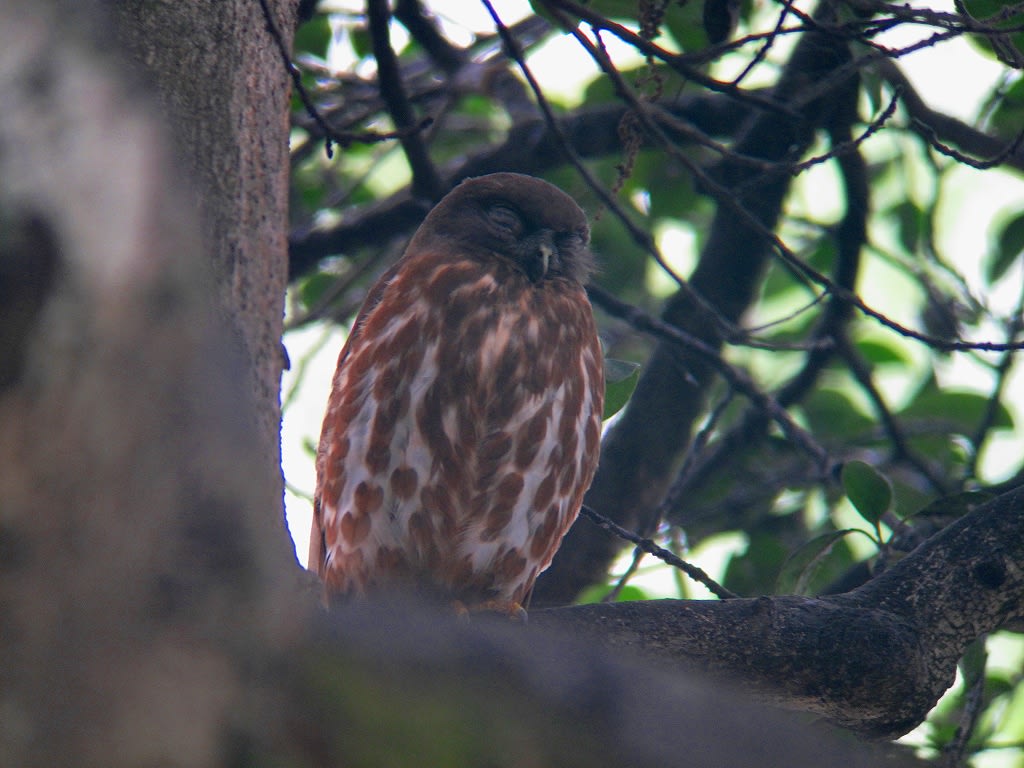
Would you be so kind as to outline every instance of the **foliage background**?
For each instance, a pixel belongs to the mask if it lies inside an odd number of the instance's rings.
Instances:
[[[862,157],[872,198],[854,281],[859,298],[890,320],[928,335],[914,340],[857,311],[842,323],[851,346],[825,363],[812,384],[789,404],[789,413],[827,453],[835,469],[828,477],[810,470],[778,428],[742,450],[714,453],[743,421],[748,402],[719,379],[709,387],[689,448],[677,461],[679,498],[636,527],[743,595],[829,591],[891,561],[925,525],[960,514],[975,500],[962,492],[990,493],[1017,485],[1024,475],[1024,378],[1010,350],[942,349],[941,342],[1020,342],[1024,291],[1024,191],[1016,145],[1024,96],[1016,37],[991,31],[1017,28],[1016,6],[852,5],[836,4],[856,56],[885,51],[884,63],[896,62],[928,107],[1009,149],[965,163],[969,148],[921,135],[918,111],[877,60],[862,64],[853,141],[844,154]],[[368,284],[399,255],[410,228],[375,233],[375,246],[316,250],[316,234],[349,225],[417,180],[407,151],[397,140],[352,141],[327,158],[320,131],[297,96],[293,118],[293,276],[286,341],[292,366],[284,385],[284,449],[289,521],[300,557],[305,555],[313,450],[337,352]],[[472,156],[501,148],[510,133],[539,116],[516,65],[505,56],[484,3],[424,3],[448,44],[472,53],[455,84],[444,75],[443,61],[393,20],[390,37],[414,112],[435,121],[419,133],[442,176]],[[617,120],[620,144],[585,156],[586,167],[640,230],[651,234],[666,266],[683,278],[693,274],[721,203],[693,170],[718,164],[735,136],[705,127],[706,147],[678,140],[679,155],[642,143],[640,128]],[[1023,645],[1015,634],[1003,633],[980,643],[964,661],[962,678],[910,741],[944,764],[1024,765]],[[639,33],[638,19],[665,10],[653,43],[675,53],[715,52],[693,67],[722,84],[742,75],[741,92],[758,94],[776,82],[802,33],[812,27],[812,5],[744,2],[725,50],[709,43],[706,12],[729,4],[601,1],[586,7]],[[362,3],[323,2],[295,38],[303,85],[334,130],[385,133],[396,127],[376,88],[377,65]],[[776,397],[809,362],[829,302],[777,258],[769,265],[741,325],[748,332],[723,348],[723,359]],[[527,62],[556,116],[592,115],[623,104],[611,81],[575,41],[550,25],[562,3],[534,3],[548,21],[536,19],[527,3],[507,2],[492,6],[528,52]],[[822,131],[800,157],[785,158],[795,172],[776,231],[797,259],[833,276],[847,203],[840,149]],[[642,248],[575,170],[560,160],[542,174],[572,193],[592,215],[593,247],[602,263],[597,286],[653,316],[680,289],[674,278]],[[709,596],[704,589],[658,561],[622,552],[601,584],[593,584],[579,599],[600,600],[614,584],[617,599]],[[600,36],[624,81],[644,104],[669,104],[705,92],[606,32]],[[647,365],[654,342],[652,337],[598,309],[607,356]],[[516,79],[503,91],[493,82],[510,74]]]

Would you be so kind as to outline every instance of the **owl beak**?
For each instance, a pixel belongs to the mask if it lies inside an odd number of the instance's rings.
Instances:
[[[554,249],[552,245],[545,240],[542,240],[538,247],[541,257],[541,262],[542,268],[541,273],[541,277],[545,276],[549,268],[551,258],[554,253]]]
[[[544,279],[550,270],[558,267],[559,252],[555,240],[554,233],[547,229],[543,229],[533,233],[523,240],[520,245],[520,253],[519,266],[527,275],[532,282],[536,283]]]

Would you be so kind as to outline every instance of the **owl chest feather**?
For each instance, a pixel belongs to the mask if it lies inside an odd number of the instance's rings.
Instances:
[[[337,578],[371,585],[376,581],[429,579],[447,594],[517,599],[547,564],[577,509],[595,468],[603,391],[600,353],[590,311],[582,289],[500,282],[491,272],[462,267],[441,267],[415,288],[392,285],[366,319],[360,335],[374,343],[354,343],[344,356],[334,384],[338,402],[332,402],[321,454],[343,480],[320,494],[329,582],[333,561]]]

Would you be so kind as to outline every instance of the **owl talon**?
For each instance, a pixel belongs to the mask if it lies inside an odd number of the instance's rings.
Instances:
[[[471,614],[484,612],[501,614],[505,616],[511,621],[518,623],[526,624],[528,620],[527,612],[520,603],[510,600],[493,599],[467,606],[465,603],[457,600],[452,602],[452,608],[459,619],[468,621]]]
[[[463,601],[455,600],[451,602],[451,607],[457,619],[460,623],[469,623],[470,619],[470,610]]]

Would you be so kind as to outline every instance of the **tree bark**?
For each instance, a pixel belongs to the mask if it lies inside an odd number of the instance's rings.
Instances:
[[[246,664],[281,639],[289,602],[277,595],[296,566],[283,526],[267,524],[281,509],[279,471],[269,472],[265,436],[257,427],[250,359],[238,352],[216,289],[196,215],[199,205],[155,116],[159,111],[143,88],[122,83],[129,66],[112,53],[104,16],[94,3],[75,0],[61,3],[11,2],[0,5],[0,258],[3,280],[0,325],[17,328],[17,336],[3,340],[0,398],[0,734],[0,764],[13,766],[174,764],[211,766],[223,749],[225,729],[248,705]]]
[[[523,627],[504,618],[475,616],[468,621],[454,621],[449,611],[400,601],[387,604],[345,606],[322,626],[323,635],[304,651],[304,664],[292,667],[281,686],[292,692],[289,744],[304,748],[304,759],[319,765],[416,765],[684,766],[706,768],[816,768],[833,765],[897,768],[921,764],[898,749],[858,743],[828,728],[759,704],[732,686],[650,660],[638,661],[629,650],[604,648],[571,626],[533,626]]]
[[[288,154],[290,79],[257,0],[201,0],[197,2],[143,2],[119,0],[109,4],[121,46],[153,91],[170,127],[175,150],[195,185],[195,203],[200,219],[207,257],[212,265],[219,303],[245,358],[248,387],[252,390],[261,442],[265,445],[267,473],[279,480],[278,496],[283,499],[283,481],[280,476],[280,379],[285,362],[282,345],[284,298],[287,285],[287,211],[289,187]],[[274,27],[290,50],[296,4],[287,0],[268,0]],[[272,518],[284,526],[283,514]]]
[[[919,724],[953,681],[957,664],[970,642],[1024,616],[1024,487],[999,497],[939,532],[887,571],[850,593],[820,598],[788,596],[712,601],[671,600],[579,606],[530,614],[534,626],[555,626],[586,634],[590,641],[672,661],[683,668],[723,675],[764,700],[787,707],[818,712],[832,722],[871,738],[896,738]]]

